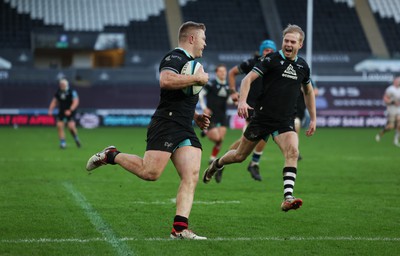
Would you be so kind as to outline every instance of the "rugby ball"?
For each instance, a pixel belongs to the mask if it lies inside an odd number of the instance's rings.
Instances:
[[[202,66],[201,63],[195,60],[190,60],[192,61],[188,61],[183,67],[181,71],[181,74],[186,75],[192,75],[196,73],[198,69]],[[181,90],[187,95],[195,95],[199,93],[203,88],[203,87],[204,86],[195,84],[187,87]]]

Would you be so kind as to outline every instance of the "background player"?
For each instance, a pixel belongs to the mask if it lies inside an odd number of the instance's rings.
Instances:
[[[387,117],[387,123],[385,127],[377,134],[375,138],[378,143],[384,134],[392,129],[396,129],[394,140],[394,145],[400,147],[399,139],[400,135],[400,76],[394,79],[393,84],[388,87],[385,91],[383,98],[383,100],[387,107],[386,113]]]
[[[239,98],[239,94],[236,90],[236,76],[240,75],[247,74],[251,71],[255,64],[260,61],[260,57],[264,56],[276,51],[276,44],[271,40],[264,40],[259,47],[259,51],[255,54],[253,58],[248,59],[239,64],[240,65],[235,66],[229,70],[229,86],[231,93],[231,97],[234,102],[237,102]],[[251,175],[254,180],[261,181],[262,179],[259,169],[259,162],[264,149],[266,143],[264,140],[260,140],[253,152],[251,160],[247,168]],[[262,78],[258,78],[252,83],[249,94],[247,98],[247,102],[250,106],[254,106],[256,99],[262,92]],[[243,129],[243,132],[247,126],[253,115],[253,111],[250,110],[249,116],[246,120],[246,125]],[[240,142],[240,138],[231,145],[230,149],[237,149]],[[216,181],[220,181],[222,178],[222,169],[216,175]]]
[[[59,87],[50,103],[48,111],[48,115],[52,116],[54,110],[58,105],[57,124],[58,135],[60,142],[60,148],[65,149],[67,145],[66,143],[65,136],[64,128],[66,123],[70,132],[73,137],[78,148],[80,148],[81,144],[78,136],[78,132],[76,126],[75,117],[76,111],[79,105],[79,100],[78,93],[73,89],[69,88],[69,82],[65,79],[61,79],[59,82]]]
[[[214,144],[209,161],[210,164],[217,156],[220,151],[226,132],[227,120],[226,113],[229,96],[229,87],[226,80],[227,72],[227,67],[223,64],[221,64],[216,67],[215,71],[216,77],[204,86],[203,90],[200,93],[199,101],[204,113],[211,116],[210,125],[205,134]]]

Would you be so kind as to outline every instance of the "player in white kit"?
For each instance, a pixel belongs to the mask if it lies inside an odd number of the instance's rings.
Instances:
[[[383,99],[387,107],[386,113],[387,119],[387,123],[385,127],[377,134],[375,138],[378,143],[384,134],[392,129],[396,129],[394,140],[394,144],[400,148],[399,137],[400,139],[400,76],[394,79],[393,84],[386,89],[384,94]]]

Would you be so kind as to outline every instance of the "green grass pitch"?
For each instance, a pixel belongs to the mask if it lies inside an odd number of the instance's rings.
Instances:
[[[190,219],[190,228],[200,235],[209,237],[206,241],[177,241],[168,239],[175,210],[174,200],[180,179],[170,162],[160,179],[155,182],[142,181],[118,166],[104,166],[89,176],[85,170],[86,160],[94,153],[109,145],[116,145],[120,151],[144,155],[146,128],[100,128],[91,130],[79,129],[83,148],[76,148],[69,133],[67,139],[68,146],[66,150],[59,149],[56,128],[2,127],[0,131],[0,255],[251,255],[400,255],[400,206],[399,202],[400,182],[400,149],[393,146],[393,132],[386,134],[379,144],[373,139],[378,129],[319,128],[314,137],[306,138],[303,130],[300,139],[300,149],[303,159],[299,164],[295,190],[295,196],[302,198],[304,205],[298,210],[285,213],[280,210],[283,189],[282,178],[283,157],[273,141],[269,141],[261,160],[262,182],[253,181],[246,169],[248,161],[226,167],[222,182],[218,185],[214,180],[208,185],[199,182]],[[200,176],[206,167],[212,144],[206,139],[201,139],[204,147]],[[225,152],[230,144],[242,134],[240,130],[229,130],[221,152]]]

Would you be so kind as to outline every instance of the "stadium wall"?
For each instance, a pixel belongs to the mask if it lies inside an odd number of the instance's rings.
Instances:
[[[43,68],[31,68],[20,65],[7,69],[0,69],[0,103],[1,115],[0,125],[4,126],[23,125],[53,125],[55,121],[47,116],[47,108],[57,86],[57,79],[64,77],[71,81],[72,86],[78,91],[81,100],[79,120],[83,120],[80,125],[91,127],[95,124],[103,126],[146,126],[154,109],[157,105],[159,97],[158,72],[158,66],[161,56],[166,52],[156,51],[127,51],[124,67],[116,69],[110,68],[99,68],[93,69],[77,68],[55,69]],[[367,56],[357,53],[349,54],[316,53],[313,57],[313,77],[320,89],[320,95],[317,99],[318,126],[341,127],[374,127],[384,125],[385,120],[382,96],[386,87],[390,84],[396,74],[385,70],[367,71],[363,70],[355,71],[355,66]],[[218,52],[208,51],[200,61],[213,79],[215,66],[224,62],[229,68],[252,56],[247,52]],[[229,115],[233,128],[240,128],[241,124],[235,115],[235,110],[231,108]],[[20,51],[15,51],[14,59],[16,64],[24,53]],[[21,59],[29,61],[30,55],[24,55],[28,57]],[[238,86],[242,77],[237,77]]]

